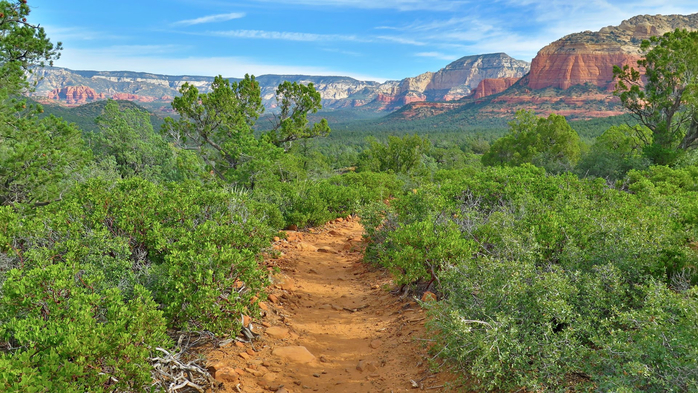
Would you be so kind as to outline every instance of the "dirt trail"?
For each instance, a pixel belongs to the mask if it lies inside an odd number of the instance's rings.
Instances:
[[[331,223],[310,233],[289,231],[286,240],[277,241],[274,247],[284,255],[266,262],[271,266],[279,266],[281,273],[275,276],[269,301],[262,304],[265,315],[259,320],[251,320],[252,331],[261,335],[253,344],[232,343],[206,352],[210,371],[215,372],[216,379],[224,383],[224,392],[303,392],[307,391],[330,392],[399,392],[423,389],[436,392],[449,390],[455,378],[442,369],[437,373],[430,367],[424,339],[425,313],[413,299],[392,296],[390,279],[384,272],[372,271],[362,263],[361,244],[362,227],[355,220],[347,219]]]

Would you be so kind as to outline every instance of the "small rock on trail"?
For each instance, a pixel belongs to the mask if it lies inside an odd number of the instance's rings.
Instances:
[[[315,362],[316,358],[306,347],[302,346],[289,346],[287,347],[277,347],[272,351],[272,355],[277,356],[284,359],[292,362],[301,363],[308,363]]]

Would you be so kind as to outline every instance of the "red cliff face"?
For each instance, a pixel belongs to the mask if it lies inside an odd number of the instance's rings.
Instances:
[[[579,49],[578,53],[555,53],[554,49],[547,47],[538,54],[532,63],[531,72],[528,86],[533,89],[543,89],[549,87],[567,89],[574,85],[590,84],[608,90],[613,90],[615,84],[613,76],[613,65],[628,65],[637,67],[637,60],[641,59],[641,55],[636,55],[618,52],[614,53],[605,53],[592,45],[575,45]]]
[[[478,99],[503,92],[504,91],[516,83],[520,78],[498,78],[494,79],[484,79],[479,83],[473,96],[474,99]]]
[[[640,46],[641,41],[654,35],[660,35],[678,28],[693,30],[698,29],[698,14],[686,15],[653,16],[645,15],[633,17],[617,26],[606,27],[597,32],[588,31],[569,35],[543,48],[533,60],[527,86],[533,89],[542,89],[550,87],[564,89],[577,85],[590,84],[609,91],[615,87],[613,76],[613,66],[631,65],[637,67],[637,60],[643,57]]]
[[[61,89],[56,89],[47,94],[47,98],[55,100],[65,101],[68,105],[79,105],[98,100],[101,100],[105,99],[104,94],[96,93],[92,88],[85,86],[68,86]]]

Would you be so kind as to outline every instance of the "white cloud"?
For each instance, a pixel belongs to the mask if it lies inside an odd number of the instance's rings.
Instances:
[[[402,44],[409,45],[422,46],[427,45],[427,43],[410,38],[405,37],[393,36],[379,36],[376,38],[386,41]]]
[[[61,59],[55,62],[55,66],[78,70],[121,71],[129,71],[155,73],[170,75],[182,75],[213,76],[221,74],[226,77],[242,77],[247,73],[257,75],[272,74],[295,75],[348,76],[360,80],[367,80],[383,82],[386,78],[356,73],[344,70],[334,70],[323,67],[300,65],[278,64],[265,64],[246,57],[227,56],[215,57],[192,57],[180,58],[173,56],[147,56],[136,51],[129,54],[111,49],[101,50],[68,49],[63,52]]]
[[[393,9],[401,11],[414,11],[418,10],[439,11],[452,11],[457,9],[466,4],[473,3],[472,1],[462,0],[366,0],[256,0],[257,2],[274,3],[280,3],[294,5],[321,6],[326,7],[330,6],[351,8],[368,9]]]
[[[228,13],[224,14],[219,14],[206,16],[194,19],[184,20],[173,23],[173,25],[182,26],[189,26],[208,23],[222,22],[245,17],[247,15],[244,13]]]
[[[129,37],[122,35],[116,35],[81,27],[65,27],[50,25],[43,25],[44,28],[47,34],[50,38],[52,42],[73,41],[84,41],[107,40],[113,40],[128,39]]]
[[[258,39],[278,40],[297,41],[307,42],[330,41],[365,41],[354,35],[321,34],[292,32],[253,30],[230,30],[228,31],[210,31],[203,34],[214,36],[235,38]]]
[[[461,56],[448,55],[438,52],[418,52],[420,53],[415,53],[415,56],[420,57],[436,58],[439,59],[451,61],[455,60],[461,57]]]

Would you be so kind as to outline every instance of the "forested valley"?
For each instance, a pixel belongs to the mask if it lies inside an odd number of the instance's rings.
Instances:
[[[403,133],[385,126],[380,130],[342,131],[326,121],[308,121],[322,106],[313,85],[284,82],[277,89],[278,110],[270,127],[254,126],[264,111],[254,75],[233,83],[218,76],[208,94],[186,84],[171,104],[176,115],[155,126],[149,112],[112,100],[100,107],[89,130],[44,112],[44,108],[21,97],[29,88],[25,74],[56,59],[61,50],[30,17],[27,2],[0,1],[0,83],[0,390],[7,392],[65,392],[168,391],[168,384],[154,379],[152,361],[163,349],[175,353],[184,333],[237,338],[245,315],[257,315],[270,281],[262,260],[282,228],[303,229],[354,214],[364,226],[365,263],[391,272],[396,290],[418,296],[429,290],[439,300],[426,303],[433,354],[447,360],[467,381],[471,391],[604,391],[623,392],[698,391],[698,131],[698,34],[679,30],[645,42],[644,78],[633,67],[616,68],[617,95],[630,114],[620,118],[571,124],[562,116],[521,111],[507,124],[466,132]]]

